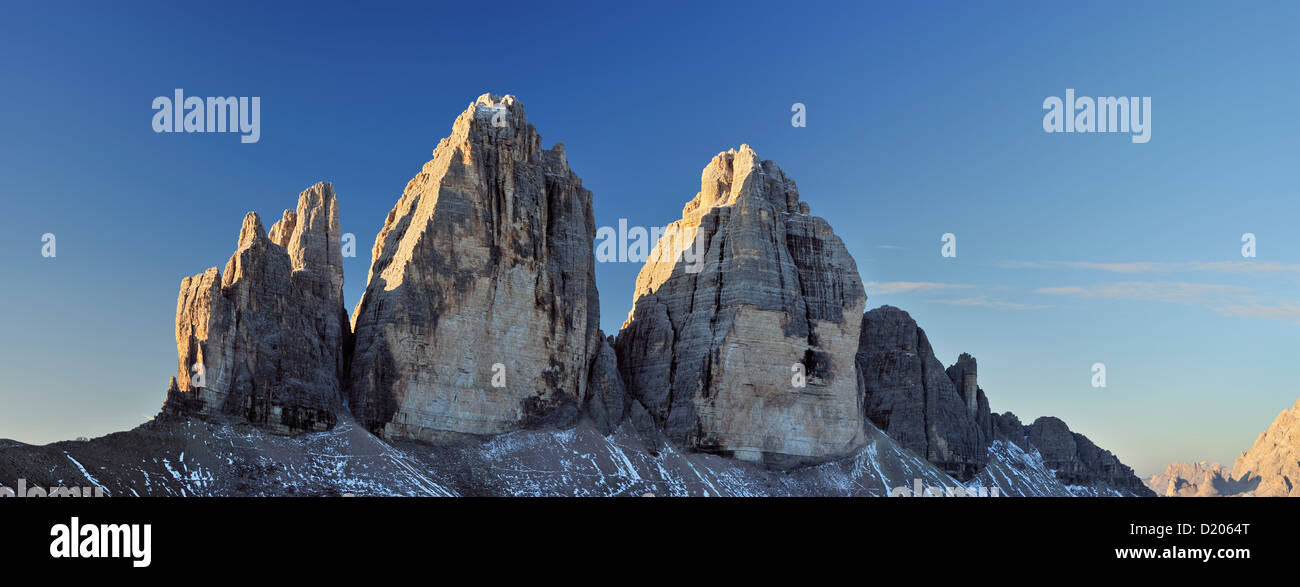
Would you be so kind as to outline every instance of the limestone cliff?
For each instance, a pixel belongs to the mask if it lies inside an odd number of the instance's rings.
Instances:
[[[642,403],[671,440],[689,448],[782,467],[843,456],[864,445],[864,431],[853,359],[866,297],[854,261],[826,221],[810,214],[795,185],[774,162],[760,160],[748,145],[718,154],[703,170],[700,190],[684,208],[681,219],[669,225],[637,279],[633,308],[614,344],[628,394]]]
[[[431,158],[408,184],[376,238],[367,288],[352,317],[356,343],[347,386],[353,412],[368,429],[387,437],[433,440],[450,433],[497,434],[521,428],[571,425],[587,401],[593,362],[600,354],[599,312],[594,274],[592,195],[569,167],[562,143],[545,150],[521,103],[512,96],[498,97],[484,94],[455,120],[450,135],[439,143]]]
[[[172,379],[165,408],[169,413],[234,415],[279,432],[331,429],[341,406],[340,375],[345,371],[344,343],[349,334],[341,289],[343,281],[337,199],[330,184],[319,183],[300,194],[296,210],[286,210],[268,236],[257,214],[250,212],[243,221],[235,251],[222,272],[215,267],[182,281],[176,307],[177,376]]]

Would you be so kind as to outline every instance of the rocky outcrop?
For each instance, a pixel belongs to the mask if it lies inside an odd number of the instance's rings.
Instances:
[[[1024,448],[1028,447],[1023,424],[1015,414],[1010,412],[1003,413],[992,413],[990,418],[993,440],[1003,439],[1015,443]]]
[[[562,427],[574,423],[589,394],[594,361],[602,355],[598,303],[594,275],[592,195],[569,168],[562,143],[545,150],[521,103],[511,96],[482,95],[456,119],[450,136],[441,141],[421,171],[409,182],[376,238],[367,288],[354,313],[355,348],[347,387],[353,412],[367,428],[386,437],[434,440],[449,433],[496,434],[521,428]],[[596,375],[605,377],[609,366],[603,362]]]
[[[700,192],[684,207],[681,219],[669,225],[637,279],[633,308],[614,344],[628,394],[640,402],[672,441],[688,448],[776,466],[786,466],[844,456],[863,445],[864,429],[853,361],[866,297],[854,261],[826,221],[810,214],[795,185],[774,162],[761,160],[748,145],[718,154],[702,172]]]
[[[176,337],[179,365],[168,391],[164,412],[203,415],[235,415],[278,432],[331,429],[342,406],[340,378],[345,370],[344,346],[349,333],[342,297],[343,278],[337,200],[330,183],[319,183],[300,194],[296,211],[287,209],[268,235],[256,213],[248,213],[243,222],[235,251],[222,272],[215,267],[182,281],[176,309]]]
[[[1122,463],[1110,452],[1098,447],[1084,435],[1072,432],[1062,420],[1047,416],[1039,418],[1025,428],[1025,438],[1028,444],[1038,450],[1045,465],[1055,472],[1056,477],[1067,485],[1091,485],[1104,484],[1111,487],[1132,492],[1139,495],[1154,495],[1134,473],[1132,469]]]
[[[1241,491],[1248,491],[1257,496],[1300,496],[1300,400],[1294,406],[1281,412],[1267,430],[1259,435],[1253,445],[1236,460],[1232,468]]]
[[[988,460],[987,450],[992,427],[987,399],[977,385],[975,359],[966,355],[946,371],[936,356],[925,333],[905,311],[891,306],[883,306],[864,313],[856,358],[866,418],[901,444],[960,480],[966,480],[976,475]]]

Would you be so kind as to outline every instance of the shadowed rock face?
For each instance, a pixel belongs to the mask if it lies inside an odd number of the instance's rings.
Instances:
[[[900,443],[959,479],[966,480],[976,475],[988,460],[988,441],[992,426],[987,400],[976,384],[974,358],[966,355],[946,371],[936,356],[924,332],[906,312],[891,306],[884,306],[864,313],[856,361],[860,372],[866,418]],[[965,394],[961,393],[954,380],[962,382]]]
[[[702,172],[700,192],[683,208],[683,217],[669,226],[638,277],[632,310],[616,340],[617,360],[630,396],[640,401],[671,440],[690,449],[722,454],[782,467],[847,455],[863,444],[864,429],[853,361],[865,296],[854,260],[825,220],[809,215],[794,183],[772,161],[763,161],[745,144],[739,149],[718,154]],[[805,386],[797,385],[796,370],[803,372]]]
[[[988,399],[983,389],[979,387],[977,380],[977,361],[973,356],[967,353],[962,353],[959,357],[957,362],[947,368],[946,373],[955,386],[967,409],[967,414],[974,420],[983,440],[986,445],[993,438],[993,427],[992,416]]]
[[[456,119],[450,136],[442,140],[419,174],[411,180],[376,238],[367,289],[352,315],[356,341],[347,387],[353,412],[364,426],[386,437],[433,440],[449,433],[496,434],[516,429],[572,425],[587,399],[593,360],[600,351],[599,312],[594,275],[592,195],[569,168],[561,143],[546,151],[535,128],[527,122],[523,105],[511,96],[483,95]]]
[[[1122,463],[1110,452],[1098,447],[1084,435],[1072,432],[1064,422],[1054,417],[1041,417],[1025,428],[1025,437],[1028,443],[1039,450],[1046,466],[1055,472],[1057,478],[1068,485],[1092,485],[1100,483],[1146,496],[1154,495],[1134,473],[1132,469]]]
[[[964,353],[944,371],[925,334],[907,313],[889,305],[864,313],[857,361],[864,397],[865,417],[901,444],[961,481],[1008,482],[1022,478],[1023,458],[1040,457],[1042,473],[1065,485],[1123,495],[1150,495],[1150,490],[1109,451],[1102,450],[1081,434],[1074,433],[1058,418],[1044,417],[1025,427],[1013,413],[992,413],[985,392],[978,386],[976,358]],[[1045,484],[1042,479],[1030,482],[1029,487]]]
[[[342,403],[340,379],[345,367],[343,350],[349,331],[342,299],[342,271],[337,200],[330,183],[319,183],[300,194],[296,211],[287,209],[268,235],[255,212],[244,218],[236,249],[222,273],[216,267],[182,281],[177,303],[176,332],[179,368],[169,388],[165,410],[182,413],[235,415],[278,432],[331,429]]]

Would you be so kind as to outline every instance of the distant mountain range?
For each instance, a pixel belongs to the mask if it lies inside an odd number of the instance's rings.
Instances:
[[[1267,430],[1260,434],[1254,444],[1237,459],[1231,468],[1223,468],[1219,463],[1173,463],[1162,473],[1154,476],[1144,483],[1160,496],[1182,497],[1260,496],[1275,497],[1300,497],[1300,442],[1300,400],[1294,406],[1281,412]]]
[[[854,260],[826,220],[811,215],[793,180],[746,145],[719,154],[704,168],[699,191],[645,257],[629,317],[615,337],[601,333],[595,278],[593,195],[570,168],[562,143],[547,149],[515,97],[482,95],[462,113],[389,214],[376,240],[366,291],[349,319],[343,304],[338,197],[327,182],[309,187],[267,232],[255,212],[245,217],[230,261],[182,281],[176,311],[177,369],[158,417],[136,429],[86,441],[34,446],[0,440],[0,483],[24,479],[28,486],[99,485],[113,495],[900,495],[918,492],[1026,496],[1150,496],[1153,492],[1113,455],[1049,416],[1024,426],[1014,414],[992,412],[973,357],[965,353],[947,368],[938,360],[925,333],[905,311],[888,305],[865,312],[867,296]]]

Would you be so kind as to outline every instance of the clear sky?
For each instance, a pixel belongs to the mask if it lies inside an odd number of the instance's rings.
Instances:
[[[374,3],[71,4],[29,3],[7,5],[0,29],[0,302],[8,312],[0,342],[0,436],[39,443],[130,428],[156,412],[176,363],[173,322],[180,279],[227,261],[246,210],[273,220],[316,180],[335,182],[345,231],[357,234],[359,256],[345,261],[349,311],[364,288],[370,246],[387,213],[460,112],[482,92],[517,95],[548,146],[563,140],[573,168],[594,193],[597,225],[665,225],[698,190],[700,170],[717,152],[748,143],[794,178],[813,213],[828,218],[857,260],[872,306],[891,303],[917,318],[946,365],[963,352],[975,354],[994,411],[1013,411],[1024,420],[1055,414],[1147,476],[1174,460],[1234,460],[1300,392],[1294,367],[1300,332],[1300,160],[1298,5],[1291,3],[1098,2],[808,3],[600,3],[569,7],[501,1],[384,7]],[[191,95],[261,97],[261,140],[242,145],[235,135],[153,133],[151,102],[177,88]],[[1151,142],[1135,145],[1126,134],[1047,134],[1042,101],[1069,88],[1081,96],[1151,96]],[[615,332],[630,309],[636,263],[597,265],[603,328]],[[1257,258],[1242,258],[1242,233],[1257,235]],[[943,233],[957,235],[957,257],[940,256]],[[1107,366],[1107,388],[1091,387],[1093,363]],[[44,233],[57,235],[57,257],[41,257]],[[790,125],[795,102],[807,107],[807,127]]]

